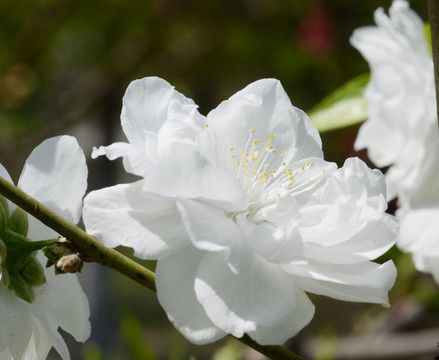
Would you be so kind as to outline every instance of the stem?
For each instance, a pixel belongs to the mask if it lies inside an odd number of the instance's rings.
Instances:
[[[0,176],[0,194],[5,197],[52,229],[72,242],[79,251],[85,261],[98,263],[113,269],[126,276],[152,291],[156,292],[155,281],[155,274],[127,257],[112,249],[106,247],[95,238],[62,217]],[[251,347],[257,351],[271,359],[282,360],[304,360],[300,356],[280,346],[264,346],[257,343],[246,334],[241,338],[236,338],[241,342]]]
[[[75,225],[71,223],[9,182],[0,176],[0,194],[4,196],[27,212],[58,233],[74,243],[74,244],[83,257],[85,261],[98,263],[113,269],[135,281],[149,289],[155,292],[155,274],[127,257],[112,249],[106,247],[96,239]]]
[[[439,0],[427,0],[428,4],[428,9],[430,26],[433,57],[434,69],[434,74],[436,93],[436,101],[438,117],[439,120]]]

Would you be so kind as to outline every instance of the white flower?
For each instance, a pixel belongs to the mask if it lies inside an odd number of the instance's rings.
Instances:
[[[433,64],[427,44],[423,22],[415,12],[410,9],[407,1],[397,0],[392,3],[389,18],[380,7],[375,13],[375,21],[377,25],[360,28],[354,31],[351,42],[362,54],[369,63],[371,71],[371,79],[365,94],[369,104],[368,108],[369,118],[361,127],[355,144],[356,149],[367,148],[370,159],[379,167],[391,166],[386,173],[390,199],[397,196],[401,205],[409,206],[413,194],[417,192],[423,175],[426,159],[431,153],[431,148],[427,145],[437,141],[437,122],[433,68]]]
[[[404,251],[413,253],[414,264],[418,270],[432,274],[439,285],[439,268],[438,264],[439,244],[436,237],[439,232],[439,165],[439,140],[437,122],[433,65],[426,40],[422,21],[405,1],[394,1],[389,11],[390,17],[386,16],[380,8],[375,13],[376,27],[368,27],[356,29],[352,37],[352,43],[363,55],[371,66],[371,81],[366,92],[366,96],[369,102],[369,118],[361,128],[355,145],[357,149],[367,147],[371,159],[377,166],[390,166],[386,174],[391,197],[398,196],[398,207],[397,213],[401,224],[397,244]]]
[[[239,338],[246,333],[261,344],[279,344],[300,331],[313,318],[314,308],[305,291],[345,300],[388,305],[387,293],[395,281],[396,271],[392,261],[381,265],[369,261],[386,252],[394,242],[396,224],[393,217],[384,213],[386,206],[384,177],[379,171],[370,169],[358,159],[349,159],[343,168],[337,170],[335,164],[324,161],[318,132],[304,113],[291,105],[289,98],[278,81],[266,79],[251,84],[222,103],[204,118],[197,112],[195,104],[178,93],[166,81],[156,78],[146,78],[132,83],[126,92],[122,114],[122,125],[130,142],[96,150],[94,154],[106,154],[111,158],[122,156],[127,170],[145,178],[134,183],[118,185],[90,193],[85,200],[83,215],[87,230],[109,246],[125,245],[133,248],[136,256],[147,259],[157,259],[156,278],[158,298],[175,327],[192,342],[200,344],[214,341],[229,333]]]
[[[76,275],[70,274],[55,277],[53,268],[45,269],[46,283],[34,288],[35,299],[31,304],[15,295],[13,291],[0,283],[0,359],[45,359],[52,345],[63,359],[69,359],[69,353],[66,344],[57,330],[59,326],[79,341],[84,341],[90,336],[89,308],[87,299],[81,288]],[[84,155],[75,139],[69,136],[61,136],[46,140],[34,149],[26,162],[18,183],[18,187],[73,223],[77,223],[81,217],[82,200],[87,184],[87,169]],[[31,240],[44,240],[56,238],[58,234],[29,215],[29,229],[27,237]],[[12,183],[10,176],[4,167],[0,163],[0,175]],[[10,212],[17,207],[13,204],[9,203]],[[38,259],[44,262],[44,256],[40,253]]]

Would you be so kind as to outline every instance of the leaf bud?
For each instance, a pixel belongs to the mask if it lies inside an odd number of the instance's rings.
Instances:
[[[21,274],[23,279],[29,284],[33,286],[41,285],[46,282],[46,279],[44,269],[34,255],[30,259],[28,264],[22,269]]]
[[[26,237],[28,230],[29,225],[27,213],[22,209],[17,207],[12,213],[10,216],[8,224],[9,229],[21,235]]]
[[[56,264],[55,272],[56,274],[65,273],[71,273],[80,272],[83,266],[83,261],[79,254],[70,254],[64,256],[60,258]]]

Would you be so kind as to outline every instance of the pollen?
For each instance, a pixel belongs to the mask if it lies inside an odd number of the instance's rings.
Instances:
[[[208,128],[209,126],[209,124],[205,124],[205,127]]]

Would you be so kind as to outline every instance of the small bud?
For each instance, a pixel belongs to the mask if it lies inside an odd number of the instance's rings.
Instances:
[[[9,274],[10,282],[10,288],[15,292],[17,296],[30,303],[34,300],[34,294],[32,286],[25,281],[20,275],[14,272],[10,272]]]
[[[9,229],[21,235],[26,237],[28,230],[29,223],[28,222],[28,216],[26,212],[22,209],[17,207],[12,213],[9,219],[8,225]]]
[[[41,285],[46,282],[45,274],[44,270],[42,266],[36,258],[35,256],[32,256],[27,265],[22,269],[21,274],[22,278],[29,284],[34,286]]]
[[[80,272],[83,266],[83,261],[79,255],[80,254],[69,254],[71,255],[66,255],[60,258],[56,264],[55,272],[56,274],[65,273],[71,273]]]
[[[8,219],[9,217],[9,206],[7,201],[4,197],[0,195],[0,206],[4,212],[4,213]]]

